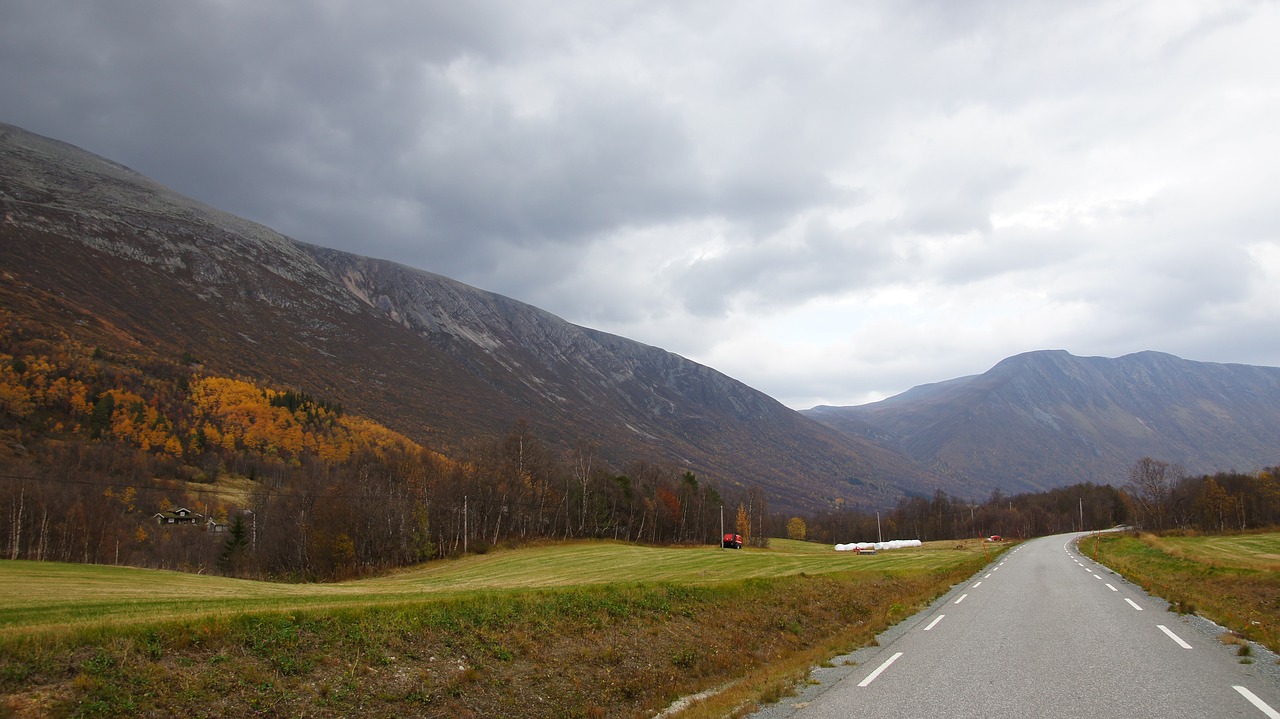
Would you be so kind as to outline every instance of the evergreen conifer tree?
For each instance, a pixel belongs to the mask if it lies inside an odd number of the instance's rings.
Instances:
[[[218,559],[218,566],[226,575],[236,575],[243,569],[248,551],[249,543],[247,535],[248,533],[242,516],[237,514],[232,522],[229,532],[229,536]]]

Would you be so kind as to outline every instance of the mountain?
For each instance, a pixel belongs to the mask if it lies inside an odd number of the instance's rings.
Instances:
[[[918,387],[880,402],[854,407],[816,407],[802,413],[841,431],[894,446],[972,493],[1000,488],[1006,491],[1034,491],[1086,481],[1122,485],[1135,461],[1148,456],[1175,464],[1194,474],[1233,469],[1247,471],[1280,463],[1280,368],[1196,362],[1157,352],[1142,352],[1117,358],[1077,357],[1063,351],[1037,351],[1006,358],[985,373]]]
[[[586,439],[617,467],[633,460],[668,463],[731,487],[760,486],[776,509],[811,509],[829,506],[838,499],[897,496],[904,488],[926,492],[940,480],[901,453],[827,427],[714,370],[657,348],[569,323],[543,310],[427,272],[307,244],[182,196],[121,165],[60,142],[0,123],[0,305],[34,326],[96,346],[116,347],[168,358],[193,357],[212,371],[299,389],[335,401],[446,454],[478,439],[501,436],[524,419],[541,439],[567,451]]]

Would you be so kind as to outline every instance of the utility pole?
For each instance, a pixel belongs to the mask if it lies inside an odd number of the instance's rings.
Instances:
[[[1084,531],[1083,515],[1082,496],[1079,500],[1079,504],[1080,510],[1079,508],[1080,518],[1080,531]]]
[[[720,539],[719,543],[722,550],[725,548],[723,539],[724,535],[724,524],[723,507],[723,503],[720,506]]]
[[[467,495],[464,495],[463,540],[463,550],[464,556],[467,552],[467,544],[468,540],[467,531],[468,533],[467,524],[468,515],[467,510]]]
[[[880,513],[878,508],[876,512],[877,522],[877,528],[878,542],[883,543],[880,520]]]

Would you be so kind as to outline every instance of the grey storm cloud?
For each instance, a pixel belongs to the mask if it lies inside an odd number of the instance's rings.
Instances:
[[[536,304],[568,319],[665,347],[729,373],[795,406],[848,403],[983,369],[1010,354],[1048,346],[1094,355],[1154,349],[1206,360],[1278,364],[1280,213],[1272,197],[1280,142],[1270,127],[1280,107],[1274,79],[1280,12],[1275,2],[943,2],[587,2],[304,1],[0,0],[0,120],[85,147],[215,206],[268,225],[298,239],[411,264]]]

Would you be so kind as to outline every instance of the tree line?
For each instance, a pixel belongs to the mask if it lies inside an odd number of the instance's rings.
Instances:
[[[1176,465],[1145,456],[1133,465],[1124,488],[1136,526],[1146,531],[1189,530],[1209,532],[1244,531],[1248,529],[1280,525],[1280,467],[1270,467],[1251,473],[1228,471],[1207,475],[1189,475]]]
[[[749,546],[767,546],[769,536],[833,543],[887,539],[949,540],[996,535],[1024,537],[1133,524],[1149,530],[1184,528],[1221,532],[1280,524],[1280,471],[1183,476],[1176,466],[1146,457],[1135,464],[1123,488],[1088,483],[1008,497],[998,490],[980,502],[937,491],[930,496],[904,496],[891,507],[843,507],[802,517],[770,512],[763,492],[754,487],[728,491],[681,468],[641,460],[617,468],[602,460],[599,446],[584,438],[568,449],[547,446],[520,420],[503,437],[477,438],[445,457],[369,420],[346,413],[340,405],[298,390],[261,387],[247,379],[204,375],[194,356],[175,361],[115,355],[70,341],[33,337],[0,311],[0,522],[0,557],[132,565],[246,576],[323,580],[361,575],[435,559],[544,539],[609,539],[657,544],[718,542],[722,531],[740,534]],[[200,516],[197,524],[166,523],[164,514],[181,506]]]
[[[296,465],[263,461],[251,480],[236,478],[249,487],[239,502],[228,499],[224,488],[155,478],[156,465],[138,451],[119,442],[65,443],[4,464],[0,508],[8,529],[0,539],[0,555],[6,558],[118,564],[298,580],[324,580],[356,576],[430,560],[544,539],[607,539],[658,544],[715,542],[722,522],[762,541],[767,507],[759,490],[746,491],[735,509],[713,484],[663,465],[636,461],[618,472],[600,462],[589,444],[567,454],[550,450],[519,421],[505,438],[473,444],[463,462],[411,447],[364,449],[337,463],[308,459]],[[181,506],[202,516],[196,524],[163,524],[164,513]]]
[[[1003,537],[1022,538],[1074,531],[1109,528],[1125,522],[1128,516],[1128,506],[1121,492],[1108,485],[1084,483],[1036,493],[1025,493],[1007,496],[997,489],[982,501],[972,501],[937,490],[930,496],[905,495],[892,506],[879,510],[867,507],[844,508],[823,512],[804,520],[805,534],[809,539],[832,544],[897,539],[918,539],[922,541],[951,540],[999,535]]]
[[[1141,531],[1191,530],[1208,533],[1237,531],[1280,526],[1280,467],[1269,467],[1250,473],[1230,471],[1199,475],[1189,474],[1173,464],[1148,457],[1136,461],[1122,486],[1085,483],[1038,492],[1006,496],[998,490],[979,503],[937,491],[930,497],[905,496],[892,507],[878,510],[868,508],[838,509],[803,519],[803,531],[809,539],[830,543],[890,539],[947,540],[995,535],[1022,538],[1077,531],[1092,531],[1130,524]],[[771,530],[781,537],[786,530],[782,518],[773,518]]]

